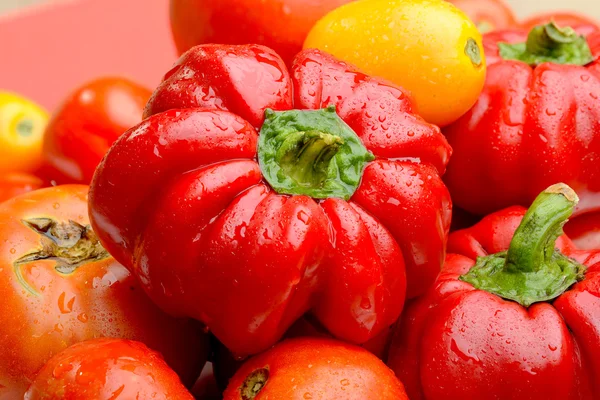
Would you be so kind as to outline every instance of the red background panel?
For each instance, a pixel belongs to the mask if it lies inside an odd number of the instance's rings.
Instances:
[[[51,110],[74,88],[88,80],[101,76],[112,75],[124,76],[144,84],[153,89],[177,58],[170,31],[168,13],[168,0],[64,0],[0,16],[0,90],[8,90],[27,96]]]

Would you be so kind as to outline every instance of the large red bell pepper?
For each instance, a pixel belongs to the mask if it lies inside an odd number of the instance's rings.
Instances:
[[[217,337],[237,355],[256,353],[274,344],[294,321],[310,310],[333,335],[360,344],[374,337],[398,318],[405,298],[405,264],[410,297],[424,292],[440,271],[451,214],[451,200],[440,178],[451,151],[439,129],[414,114],[412,101],[402,89],[363,74],[352,67],[314,49],[299,53],[290,74],[280,57],[264,46],[203,45],[185,53],[154,94],[146,108],[147,120],[125,133],[111,149],[95,173],[90,198],[92,224],[109,251],[136,274],[151,297],[171,314],[194,317],[207,325]]]
[[[391,346],[389,364],[405,384],[411,400],[501,399],[506,400],[590,400],[600,398],[600,250],[590,251],[578,250],[562,232],[562,225],[571,214],[577,199],[576,193],[562,183],[549,188],[538,197],[528,211],[517,206],[489,215],[473,227],[450,235],[446,263],[434,286],[427,295],[410,305],[405,311]]]
[[[600,34],[596,32],[587,37],[587,41],[569,28],[561,29],[552,24],[534,28],[529,34],[524,31],[507,31],[488,34],[484,39],[488,69],[485,87],[476,105],[463,117],[444,131],[454,151],[445,179],[455,204],[469,212],[483,215],[514,205],[528,206],[543,189],[558,182],[563,182],[575,189],[581,199],[576,214],[600,207],[600,63],[596,60],[600,53]],[[584,31],[589,32],[589,27],[581,27]]]

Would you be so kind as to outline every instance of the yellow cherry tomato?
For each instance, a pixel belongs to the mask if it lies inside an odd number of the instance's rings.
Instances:
[[[23,172],[33,172],[42,166],[42,147],[44,131],[49,117],[46,111],[36,104],[25,98],[11,93],[0,92],[0,173],[16,171]]]
[[[417,105],[419,113],[429,122],[444,126],[454,122],[474,105],[484,85],[486,68],[481,35],[475,25],[464,13],[448,2],[441,0],[360,0],[340,7],[325,16],[313,27],[304,44],[304,48],[317,48],[355,65],[365,73],[385,78],[410,91]]]

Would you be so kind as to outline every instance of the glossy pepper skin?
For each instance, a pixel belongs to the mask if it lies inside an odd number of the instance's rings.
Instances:
[[[553,249],[581,263],[569,262],[585,270],[585,274],[577,278],[578,282],[554,298],[547,301],[536,302],[528,308],[485,290],[477,289],[464,278],[484,259],[492,258],[513,247],[512,240],[527,210],[517,206],[491,214],[471,228],[455,232],[450,235],[445,266],[433,287],[427,295],[408,306],[392,341],[388,363],[405,385],[411,400],[499,399],[508,400],[567,399],[588,400],[600,398],[600,250],[586,251],[577,249],[567,236],[563,235],[554,240],[560,232],[550,230],[542,243],[550,255]],[[537,253],[539,263],[546,262],[545,256]]]
[[[200,319],[237,356],[256,353],[274,344],[294,321],[310,310],[333,335],[355,343],[365,343],[393,323],[401,312],[406,285],[405,265],[409,297],[422,293],[435,279],[443,258],[451,211],[449,195],[440,178],[451,151],[439,130],[414,114],[411,99],[398,87],[365,75],[319,51],[309,50],[299,53],[290,72],[273,50],[257,45],[242,46],[204,45],[188,51],[155,92],[146,109],[148,119],[121,136],[95,173],[90,200],[90,216],[104,246],[136,274],[153,300],[170,313]],[[314,199],[307,195],[283,195],[266,183],[262,170],[282,167],[279,174],[267,174],[269,180],[309,179],[331,183],[349,171],[338,167],[350,159],[359,161],[349,166],[364,165],[356,192]],[[262,125],[262,131],[293,130],[291,135],[272,136],[274,145],[282,138],[304,137],[310,150],[295,161],[286,163],[288,153],[263,152],[257,131]],[[314,169],[300,170],[301,159],[321,144],[331,151],[328,167],[318,167],[326,157],[317,157]],[[301,124],[312,118],[319,121],[323,133]],[[263,166],[256,162],[261,154],[276,157]],[[329,128],[342,131],[349,141],[326,132]],[[347,153],[351,141],[362,156]],[[316,191],[311,181],[297,185]]]
[[[581,200],[576,214],[599,208],[600,176],[600,78],[600,65],[597,60],[600,50],[600,35],[594,32],[587,37],[592,56],[591,62],[580,65],[565,65],[547,61],[533,67],[522,61],[505,59],[500,55],[499,43],[524,43],[528,38],[528,31],[510,30],[490,33],[483,38],[488,70],[485,87],[476,105],[458,121],[443,130],[454,151],[445,179],[456,206],[478,215],[484,215],[514,205],[529,206],[538,193],[552,184],[563,182],[575,189]],[[590,28],[581,26],[581,32],[589,33]]]
[[[585,214],[571,220],[565,227],[565,232],[579,248],[586,249],[595,249],[600,248],[600,212],[596,212]]]
[[[159,353],[152,350],[142,343],[128,340],[102,338],[79,343],[72,346],[56,355],[43,367],[25,395],[24,400],[103,400],[130,399],[182,400],[193,400],[194,398],[181,382],[175,372],[169,368]]]

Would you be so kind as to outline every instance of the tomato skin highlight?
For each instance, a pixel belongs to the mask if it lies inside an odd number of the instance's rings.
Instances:
[[[317,20],[330,11],[354,0],[177,0],[170,0],[171,24],[174,39],[180,54],[197,45],[210,43],[239,44],[257,43],[274,49],[290,66],[294,56],[301,50],[307,34]]]
[[[141,341],[162,353],[170,365],[188,382],[193,382],[207,357],[207,339],[201,328],[191,321],[173,319],[158,309],[143,292],[134,277],[121,265],[94,244],[94,234],[88,230],[87,201],[88,186],[66,185],[32,191],[0,204],[0,234],[3,239],[0,243],[0,295],[4,302],[0,310],[0,335],[3,341],[0,352],[0,400],[20,398],[39,369],[54,355],[75,343],[98,337],[119,337]],[[53,226],[68,230],[72,238],[90,238],[74,244],[57,233],[56,239],[60,247],[53,246],[42,233]],[[72,258],[78,243],[94,246],[93,258]],[[88,251],[81,247],[77,247],[81,251]]]
[[[44,134],[44,152],[45,164],[40,173],[45,179],[61,184],[77,183],[89,185],[97,166],[114,141],[129,128],[142,120],[143,109],[151,94],[150,90],[128,79],[117,77],[107,77],[91,81],[74,90],[54,114]]]
[[[76,344],[59,353],[46,363],[24,396],[24,400],[111,400],[119,398],[128,399],[186,400],[195,399],[183,385],[174,371],[165,363],[160,354],[148,348],[143,343],[127,340],[103,338],[90,340]]]
[[[320,20],[309,33],[303,48],[316,48],[329,53],[340,59],[355,65],[364,73],[384,78],[409,91],[414,99],[419,114],[427,121],[442,127],[455,121],[468,111],[476,101],[483,87],[486,71],[481,34],[473,22],[458,8],[443,0],[362,0],[339,7]]]
[[[402,384],[385,364],[371,353],[358,347],[329,339],[311,338],[290,339],[280,343],[270,350],[251,359],[244,364],[231,380],[224,394],[224,400],[260,399],[283,399],[297,400],[311,399],[372,400],[408,400]],[[254,382],[254,387],[248,387],[247,383],[252,377],[259,382]],[[257,392],[254,397],[244,396],[247,391]]]

